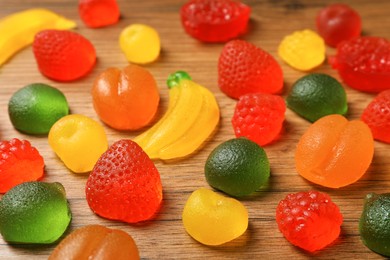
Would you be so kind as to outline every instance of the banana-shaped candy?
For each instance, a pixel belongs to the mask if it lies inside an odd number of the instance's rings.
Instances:
[[[35,34],[42,30],[49,29],[70,29],[76,27],[76,23],[72,21],[60,16],[53,12],[46,9],[36,8],[38,9],[30,9],[12,14],[1,19],[0,20],[0,67],[10,58],[16,53],[33,42]]]
[[[212,134],[219,121],[220,116],[219,107],[213,94],[206,88],[192,81],[188,74],[182,71],[179,71],[170,75],[167,82],[169,87],[169,102],[168,109],[164,116],[152,127],[135,138],[134,141],[140,145],[150,158],[155,159],[159,158],[164,160],[178,158],[186,156],[192,153],[199,148],[204,141]]]

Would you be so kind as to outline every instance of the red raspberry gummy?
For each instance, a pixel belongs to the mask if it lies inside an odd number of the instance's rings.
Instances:
[[[39,69],[43,75],[54,80],[61,81],[70,81],[75,80],[87,74],[94,66],[96,59],[96,53],[94,48],[90,41],[85,38],[81,35],[74,32],[63,30],[45,30],[36,34],[33,43],[33,50]]]
[[[220,55],[218,63],[218,83],[221,90],[230,97],[237,99],[242,95],[250,93],[256,93],[260,92],[273,94],[281,92],[283,85],[283,73],[281,67],[274,58],[270,54],[259,48],[251,43],[241,40],[232,40],[225,45]]]
[[[361,120],[367,124],[371,130],[374,138],[375,139],[383,142],[390,143],[390,89],[381,92],[371,101],[362,113]]]
[[[204,42],[225,42],[238,36],[246,32],[251,9],[246,5],[238,1],[232,0],[191,0],[182,6],[180,12],[182,24],[186,32],[193,37]]]
[[[337,47],[337,54],[329,60],[333,68],[337,69],[340,76],[346,84],[355,89],[367,92],[378,92],[390,88],[390,42],[384,38],[368,36],[341,42]]]
[[[330,197],[327,194],[316,191],[309,191],[307,192],[300,192],[287,195],[285,199],[281,200],[278,205],[276,211],[276,219],[279,229],[289,242],[307,251],[312,252],[322,249],[337,239],[340,233],[340,227],[343,221],[343,218],[337,205],[332,202]]]
[[[78,8],[80,17],[85,24],[89,27],[94,28],[102,27],[114,24],[118,22],[120,16],[120,12],[116,0],[79,0]]]
[[[9,141],[0,141],[0,193],[5,193],[13,187],[24,182],[38,180],[42,178],[44,173],[44,160],[36,148],[32,146],[30,142],[26,140],[20,140],[15,138]]]
[[[356,11],[349,6],[345,4],[332,4],[320,10],[316,18],[316,23],[317,29],[319,33],[324,39],[327,45],[332,47],[336,47],[341,41],[354,39],[360,36],[362,27],[361,17]]]
[[[281,97],[276,95],[260,93],[250,93],[252,94],[247,94],[240,97],[236,105],[234,114],[232,119],[232,123],[236,137],[246,137],[261,146],[268,144],[276,139],[279,135],[281,131],[285,117],[286,105],[284,99]]]
[[[162,201],[162,186],[159,173],[153,162],[151,160],[138,144],[130,140],[120,140],[116,142],[100,157],[88,178],[86,185],[86,198],[90,208],[97,214],[105,218],[123,221],[130,223],[134,223],[151,219],[159,209]]]

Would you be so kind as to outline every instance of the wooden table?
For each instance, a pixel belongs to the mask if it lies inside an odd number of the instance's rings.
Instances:
[[[0,139],[6,140],[16,137],[30,140],[38,149],[45,159],[45,175],[43,182],[60,182],[65,186],[73,217],[68,233],[76,228],[90,224],[101,224],[126,231],[135,239],[142,259],[247,259],[251,257],[258,259],[300,259],[308,258],[333,259],[339,258],[382,259],[379,255],[372,252],[363,245],[359,237],[358,224],[365,195],[370,192],[384,193],[390,191],[390,145],[375,141],[375,155],[369,171],[357,183],[341,189],[328,189],[311,184],[297,174],[294,163],[294,150],[300,137],[310,124],[290,110],[286,112],[285,129],[280,141],[265,147],[270,161],[272,171],[269,186],[248,199],[241,200],[249,211],[249,228],[240,238],[219,247],[209,247],[198,243],[185,232],[181,219],[184,204],[191,192],[201,187],[209,187],[205,179],[203,170],[206,158],[213,148],[222,142],[235,136],[230,123],[236,101],[225,96],[217,87],[217,61],[223,44],[203,44],[185,34],[180,22],[179,10],[184,1],[174,0],[118,1],[122,16],[119,24],[101,29],[88,29],[78,17],[76,0],[0,0],[0,17],[25,9],[35,7],[45,7],[76,21],[78,25],[76,31],[91,40],[97,50],[98,62],[93,70],[86,78],[70,83],[60,83],[49,80],[39,73],[30,46],[16,55],[0,69]],[[160,116],[166,110],[168,102],[168,92],[165,81],[169,74],[177,70],[184,70],[190,73],[195,81],[211,89],[216,97],[221,109],[221,121],[217,132],[202,149],[189,158],[172,163],[154,161],[162,177],[164,196],[163,205],[155,220],[138,225],[133,225],[103,219],[92,213],[86,202],[84,191],[87,175],[78,175],[70,172],[50,149],[46,136],[32,136],[22,134],[14,129],[9,119],[7,111],[8,100],[16,90],[30,83],[37,82],[47,83],[60,89],[67,97],[72,113],[78,113],[99,120],[92,106],[90,91],[94,79],[105,69],[113,66],[122,68],[128,64],[118,45],[118,38],[122,28],[134,23],[144,23],[156,28],[161,37],[162,51],[158,61],[145,66],[154,76],[158,83],[161,95]],[[328,193],[339,206],[344,217],[340,238],[332,245],[315,254],[309,254],[291,245],[278,230],[275,220],[275,210],[278,202],[289,193],[314,189]],[[296,80],[306,74],[290,68],[277,55],[277,47],[282,38],[293,31],[307,28],[315,30],[315,17],[320,8],[337,1],[315,0],[287,0],[281,1],[247,0],[252,9],[249,32],[242,38],[253,43],[274,55],[283,68],[285,79],[285,95]],[[359,12],[362,18],[364,34],[390,38],[390,0],[343,0]],[[10,246],[0,238],[0,259],[7,259],[45,259],[56,245],[40,246]],[[357,119],[374,95],[359,92],[345,86],[348,97],[349,109],[347,118]],[[140,132],[120,132],[105,126],[110,144],[122,138],[132,138]],[[313,71],[329,74],[339,79],[337,73],[326,63]],[[326,52],[331,55],[335,50],[329,47]]]

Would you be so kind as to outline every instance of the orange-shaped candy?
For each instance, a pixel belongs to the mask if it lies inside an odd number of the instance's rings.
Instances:
[[[123,231],[118,229],[112,229],[99,225],[88,225],[74,231],[69,235],[57,246],[49,257],[49,260],[76,259],[82,260],[85,259],[114,259],[118,260],[125,259],[127,260],[140,259],[137,247],[134,241],[130,235]]]
[[[321,118],[311,125],[301,138],[297,146],[295,157],[296,169],[301,176],[312,182],[326,187],[337,188],[351,184],[357,181],[367,170],[372,160],[374,151],[374,141],[370,130],[366,124],[359,120],[355,120],[349,121],[344,117],[340,115],[330,115]]]
[[[117,68],[109,68],[100,74],[96,80],[92,89],[93,105],[96,112],[102,121],[111,127],[118,130],[137,130],[149,124],[154,117],[157,111],[160,98],[158,88],[155,80],[151,73],[141,66],[131,64],[122,70]]]

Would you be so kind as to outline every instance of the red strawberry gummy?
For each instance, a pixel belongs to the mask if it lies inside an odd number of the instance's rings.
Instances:
[[[365,122],[370,128],[374,138],[375,139],[383,142],[390,143],[390,89],[381,92],[371,101],[362,113],[361,120]]]
[[[33,44],[33,50],[39,69],[43,75],[54,80],[61,81],[70,81],[75,80],[87,74],[94,66],[96,59],[96,53],[94,47],[89,40],[88,40],[81,35],[67,30],[46,30],[36,33]]]
[[[230,97],[237,99],[242,95],[250,93],[256,93],[260,92],[272,94],[281,92],[283,85],[283,73],[281,68],[273,56],[263,50],[248,42],[241,40],[232,40],[225,45],[220,55],[218,63],[218,83],[221,90]]]
[[[79,0],[78,8],[80,17],[85,24],[89,27],[94,28],[102,27],[114,24],[118,22],[120,16],[120,12],[116,0]]]
[[[225,42],[238,36],[246,32],[251,9],[246,5],[238,1],[232,0],[191,0],[182,6],[180,12],[182,24],[186,32],[193,37],[204,42]]]
[[[279,135],[281,131],[285,117],[286,105],[284,99],[281,97],[276,95],[261,93],[252,93],[250,94],[242,95],[237,102],[232,120],[232,124],[235,132],[236,137],[246,137],[251,140],[262,146],[268,144],[276,139]]]
[[[281,200],[278,205],[276,211],[276,219],[279,229],[289,242],[307,251],[312,252],[322,249],[337,239],[340,233],[340,227],[343,221],[343,218],[337,205],[332,202],[330,197],[327,194],[316,191],[309,191],[307,192],[300,192],[287,195],[285,199]]]
[[[90,208],[97,214],[105,218],[123,221],[130,223],[134,223],[151,219],[159,209],[162,201],[162,186],[159,173],[153,162],[151,160],[138,144],[130,140],[120,140],[116,142],[100,157],[88,178],[86,185],[86,198]]]
[[[369,36],[341,42],[337,47],[337,54],[329,60],[333,68],[337,69],[340,76],[346,84],[355,89],[367,92],[378,92],[390,88],[390,42],[382,37],[367,37]]]
[[[320,10],[316,18],[316,23],[317,29],[319,33],[323,38],[325,40],[326,44],[332,47],[336,47],[340,42],[346,40],[350,40],[359,37],[361,33],[362,25],[361,19],[358,13],[353,9],[349,6],[345,4],[332,4]]]
[[[44,160],[35,147],[32,147],[30,142],[26,140],[20,140],[15,138],[9,141],[0,141],[0,193],[5,193],[13,187],[24,182],[38,180],[42,178],[44,173]]]

